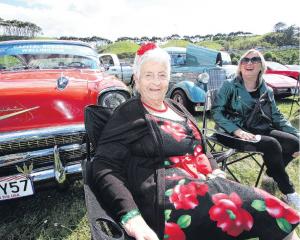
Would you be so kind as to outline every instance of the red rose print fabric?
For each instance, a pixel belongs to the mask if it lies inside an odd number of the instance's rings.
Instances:
[[[279,228],[283,231],[289,233],[293,230],[291,224],[296,224],[300,222],[300,214],[285,203],[267,192],[257,188],[255,188],[255,191],[262,195],[264,198],[264,200],[254,200],[251,205],[252,207],[258,211],[262,212],[266,211],[270,216],[276,219],[276,222]]]
[[[188,125],[192,130],[193,134],[195,138],[195,139],[200,140],[201,140],[201,136],[199,131],[193,123],[189,120],[188,121]]]
[[[183,140],[187,135],[186,136],[186,131],[184,127],[181,124],[173,122],[166,120],[165,120],[163,125],[161,127],[162,130],[166,132],[166,133],[171,135],[175,140],[179,142]]]
[[[197,127],[190,121],[173,121],[152,115],[150,119],[156,123],[161,135],[163,148],[165,156],[163,163],[165,175],[164,184],[165,184],[164,207],[165,219],[164,240],[188,240],[211,239],[243,239],[244,235],[249,239],[255,238],[266,239],[282,239],[293,231],[299,222],[299,213],[275,197],[261,190],[241,185],[233,181],[219,178],[209,179],[209,174],[212,173],[212,168],[202,148],[201,135]],[[268,225],[267,233],[264,231]]]
[[[192,209],[198,206],[199,202],[197,197],[199,196],[203,196],[207,193],[208,189],[208,187],[205,183],[191,182],[186,185],[176,185],[172,192],[172,193],[169,198],[170,202],[174,204],[175,209],[183,209],[187,210],[188,209]]]
[[[183,156],[174,156],[169,158],[170,162],[175,163],[174,167],[178,167],[183,169],[188,172],[191,176],[195,178],[199,178],[199,173],[205,175],[206,175],[212,172],[212,169],[209,161],[205,154],[203,153],[201,145],[198,145],[194,147],[194,151],[193,155],[191,154],[187,154]]]
[[[228,195],[221,193],[219,193],[212,196],[212,200],[214,205],[209,211],[210,219],[217,222],[217,227],[221,228],[225,232],[229,235],[235,237],[239,235],[244,231],[248,231],[252,228],[253,224],[253,218],[248,211],[242,208],[243,203],[241,199],[238,194],[234,193]]]
[[[186,238],[186,237],[183,231],[178,224],[174,223],[168,223],[168,221],[165,225],[165,230],[164,239],[173,240],[185,240]]]

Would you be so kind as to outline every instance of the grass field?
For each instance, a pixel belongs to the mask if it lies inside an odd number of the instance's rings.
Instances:
[[[58,240],[62,239],[69,240],[83,240],[90,239],[90,235],[86,212],[82,182],[77,180],[70,186],[68,190],[60,191],[53,189],[40,192],[31,197],[5,202],[0,202],[0,240],[6,240],[21,239]],[[257,169],[252,160],[246,164],[244,163],[238,166],[239,171],[235,168],[236,173],[240,172],[243,176],[243,182],[252,182]],[[288,172],[296,186],[297,191],[300,192],[299,175],[299,169],[300,159],[296,159],[288,168]],[[291,99],[278,101],[278,106],[283,113],[288,116],[291,106]],[[276,195],[280,196],[280,192],[276,192]],[[201,116],[197,116],[200,122]]]

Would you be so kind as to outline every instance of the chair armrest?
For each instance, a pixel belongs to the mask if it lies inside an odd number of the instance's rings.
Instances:
[[[221,132],[214,129],[210,129],[208,128],[204,130],[203,130],[205,135],[206,137],[210,138],[215,135],[221,135],[232,139],[246,142],[253,143],[259,142],[260,139],[250,140],[246,140],[232,135],[225,132]],[[207,134],[205,134],[205,132],[212,132],[214,133],[210,136],[207,136]]]

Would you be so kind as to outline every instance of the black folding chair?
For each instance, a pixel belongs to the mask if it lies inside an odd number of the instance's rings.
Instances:
[[[84,185],[85,200],[87,209],[88,218],[90,226],[91,232],[91,239],[96,240],[125,240],[134,239],[127,235],[122,227],[111,217],[109,212],[107,206],[105,206],[102,200],[105,196],[101,196],[97,191],[93,183],[92,174],[92,165],[94,149],[96,148],[97,142],[106,123],[111,115],[113,111],[112,109],[101,107],[103,106],[91,105],[85,108],[85,120],[86,138],[86,149],[87,155],[86,159],[82,161],[82,170]]]
[[[260,162],[257,158],[258,155],[262,155],[262,153],[254,150],[244,149],[243,148],[239,149],[234,149],[229,147],[222,143],[218,139],[218,135],[222,135],[233,139],[234,140],[238,140],[237,138],[229,134],[219,131],[218,131],[216,127],[210,128],[207,127],[208,119],[208,115],[211,108],[213,104],[218,91],[218,89],[211,89],[207,91],[206,100],[203,112],[203,124],[202,129],[205,140],[209,150],[215,158],[217,162],[221,165],[221,169],[228,172],[232,177],[235,181],[240,182],[241,180],[234,173],[230,168],[230,165],[240,162],[248,158],[250,158],[255,161],[259,168],[258,174],[255,183],[255,187],[257,187],[263,173],[265,164]]]

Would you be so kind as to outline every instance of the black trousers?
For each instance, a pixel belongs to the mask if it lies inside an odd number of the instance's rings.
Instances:
[[[292,193],[295,191],[293,185],[290,181],[289,177],[285,169],[289,162],[293,159],[292,154],[299,151],[299,138],[289,133],[277,130],[271,130],[271,131],[261,136],[261,140],[255,143],[243,141],[238,139],[234,139],[226,136],[217,134],[217,139],[224,145],[238,150],[263,152],[263,159],[267,168],[266,172],[268,176],[272,177],[277,183],[280,190],[283,194]]]

